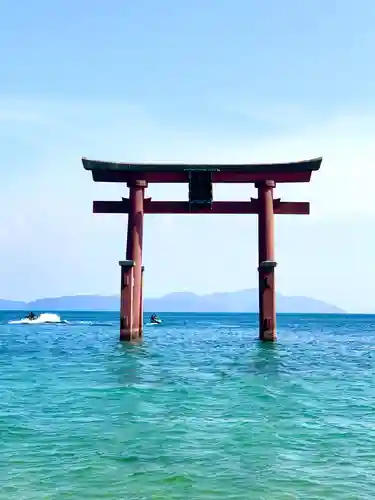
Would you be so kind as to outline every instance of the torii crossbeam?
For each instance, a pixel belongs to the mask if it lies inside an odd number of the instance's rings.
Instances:
[[[126,260],[120,261],[121,271],[120,340],[128,341],[141,339],[143,327],[143,267],[142,263],[143,225],[144,214],[258,214],[259,338],[264,341],[276,341],[275,273],[274,238],[274,214],[308,215],[310,207],[308,202],[284,202],[273,197],[273,190],[277,183],[309,182],[313,171],[319,170],[322,162],[322,158],[292,163],[245,165],[179,164],[116,163],[90,160],[82,158],[84,169],[92,172],[94,182],[115,182],[126,183],[129,189],[129,198],[123,198],[119,201],[93,201],[93,212],[97,214],[128,214],[128,222]],[[258,197],[243,202],[221,201],[213,201],[212,188],[213,183],[253,183],[258,191]],[[145,198],[145,190],[149,183],[186,183],[189,187],[189,201],[154,201],[150,198]]]

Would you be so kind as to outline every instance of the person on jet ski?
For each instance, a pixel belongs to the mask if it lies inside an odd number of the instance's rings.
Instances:
[[[31,311],[27,317],[28,318],[26,319],[33,320],[36,318],[36,315],[32,312]]]
[[[158,318],[156,314],[154,314],[156,313],[152,314],[150,319],[151,323],[156,323],[158,322]]]

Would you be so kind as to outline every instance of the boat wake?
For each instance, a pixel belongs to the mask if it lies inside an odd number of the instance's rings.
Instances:
[[[19,320],[17,320],[9,321],[9,324],[55,324],[62,323],[67,324],[68,322],[64,320],[61,320],[60,316],[56,314],[52,313],[42,313],[34,319],[23,318]]]
[[[74,326],[79,326],[83,325],[88,326],[113,326],[118,323],[114,322],[109,322],[89,321],[73,321],[71,322],[65,321],[65,323]]]

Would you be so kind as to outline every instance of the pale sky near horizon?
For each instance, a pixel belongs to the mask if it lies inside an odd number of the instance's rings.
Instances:
[[[94,183],[80,162],[81,157],[122,161],[164,161],[247,162],[292,161],[324,156],[322,167],[309,184],[278,187],[277,194],[285,200],[311,201],[311,216],[277,216],[276,226],[277,291],[287,295],[304,295],[325,300],[352,312],[375,312],[375,200],[375,96],[374,92],[375,4],[372,0],[282,0],[146,0],[128,1],[71,0],[55,1],[0,2],[0,113],[2,209],[0,213],[0,298],[25,299],[81,293],[117,294],[119,287],[118,261],[125,257],[126,219],[120,215],[92,216],[92,199],[118,199],[128,193],[126,187]],[[145,225],[145,295],[158,296],[171,291],[189,290],[200,294],[257,287],[257,237],[255,216],[158,216],[148,216]],[[247,199],[256,193],[252,186],[215,186],[216,199]],[[147,190],[152,199],[187,199],[187,186],[155,186]]]

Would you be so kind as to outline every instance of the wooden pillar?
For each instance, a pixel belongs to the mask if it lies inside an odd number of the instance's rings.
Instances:
[[[140,317],[139,319],[140,329],[141,335],[143,332],[143,314],[144,310],[143,305],[143,295],[144,277],[144,266],[142,266],[141,271],[141,291],[140,310]]]
[[[275,181],[264,181],[255,184],[258,191],[258,204],[259,208],[258,217],[258,247],[259,265],[258,269],[259,277],[259,338],[263,341],[276,341],[276,335],[275,279],[274,274],[276,263],[274,259],[274,222],[273,199],[273,189],[275,186]]]
[[[131,310],[132,312],[130,330],[130,340],[134,340],[139,339],[142,335],[142,320],[141,322],[142,298],[141,294],[142,284],[142,258],[143,236],[144,202],[144,191],[148,184],[144,181],[136,181],[128,183],[129,191],[129,204],[128,223],[127,238],[126,259],[133,262],[132,275],[132,281],[133,285]]]
[[[121,268],[121,279],[120,302],[120,341],[129,341],[133,340],[133,330],[132,326],[133,312],[133,275],[134,261],[130,260],[126,260],[118,262]]]

